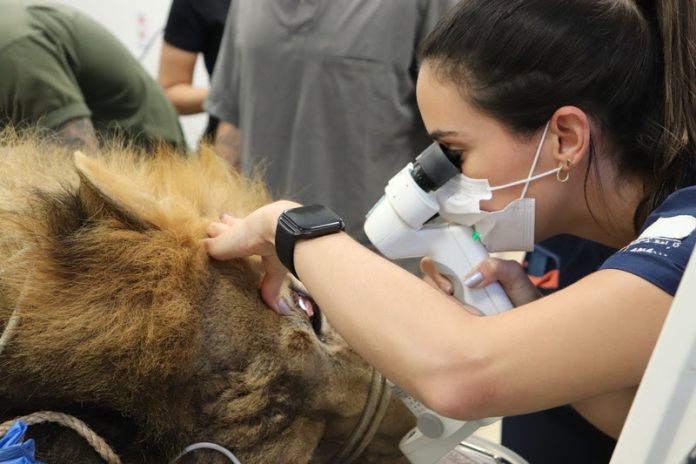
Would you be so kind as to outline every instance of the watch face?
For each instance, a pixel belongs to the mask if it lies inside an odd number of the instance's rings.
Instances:
[[[326,230],[332,231],[337,230],[342,230],[344,227],[343,220],[327,207],[320,205],[309,205],[287,210],[284,215],[292,221],[297,228],[300,234],[314,234],[321,231]]]

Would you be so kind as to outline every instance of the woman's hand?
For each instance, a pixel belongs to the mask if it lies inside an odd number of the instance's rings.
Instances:
[[[497,258],[487,258],[476,267],[462,284],[473,289],[483,288],[494,282],[499,282],[515,308],[535,300],[542,296],[538,289],[532,284],[523,268],[516,260],[504,260]],[[434,263],[430,258],[426,257],[422,259],[420,267],[426,276],[425,280],[449,294],[453,293],[453,287],[449,279],[438,272]]]
[[[445,276],[439,273],[433,260],[428,257],[423,257],[420,262],[420,270],[424,273],[422,279],[431,286],[440,290],[448,295],[453,296],[454,288],[450,280]]]
[[[219,260],[226,260],[254,255],[261,256],[265,272],[261,285],[261,295],[266,304],[276,311],[281,285],[288,272],[276,255],[275,244],[275,234],[278,218],[283,211],[301,205],[288,201],[278,201],[259,208],[242,219],[234,218],[228,215],[221,215],[221,222],[214,222],[209,225],[207,232],[210,238],[205,240],[206,249],[210,256]]]
[[[423,275],[422,280],[430,285],[448,295],[468,312],[479,317],[483,315],[480,310],[464,302],[461,302],[454,297],[454,288],[449,278],[439,273],[435,263],[430,257],[423,257],[420,262],[420,268],[424,275]]]

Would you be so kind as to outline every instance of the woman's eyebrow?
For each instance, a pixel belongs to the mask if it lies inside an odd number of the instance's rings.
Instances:
[[[462,132],[458,131],[450,131],[436,130],[429,133],[429,137],[433,139],[439,139],[443,137],[455,135],[462,135]]]

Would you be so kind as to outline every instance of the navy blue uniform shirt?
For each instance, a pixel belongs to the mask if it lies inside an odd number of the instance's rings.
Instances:
[[[696,242],[696,186],[691,186],[674,192],[648,217],[640,233],[639,237],[606,260],[600,269],[617,269],[632,273],[650,282],[671,295],[675,294]]]

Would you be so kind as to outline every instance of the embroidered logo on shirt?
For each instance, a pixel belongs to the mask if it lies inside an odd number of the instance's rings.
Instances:
[[[681,216],[667,217],[660,218],[647,228],[643,232],[637,239],[621,250],[622,252],[647,254],[668,257],[670,250],[680,247],[683,238],[688,237],[696,228],[696,217],[688,215],[679,215]]]
[[[682,215],[666,218],[660,218],[651,225],[640,235],[639,239],[648,238],[654,238],[658,237],[670,239],[682,239],[690,235],[696,228],[696,217],[688,215]]]

